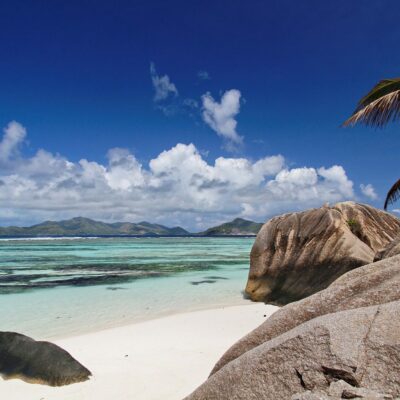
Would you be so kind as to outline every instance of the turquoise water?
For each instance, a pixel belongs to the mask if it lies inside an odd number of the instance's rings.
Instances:
[[[250,250],[255,238],[231,238],[89,238],[26,240],[0,240],[0,330],[13,330],[38,338],[48,339],[72,335],[149,319],[174,313],[214,307],[234,305],[247,303],[242,294],[247,279]]]

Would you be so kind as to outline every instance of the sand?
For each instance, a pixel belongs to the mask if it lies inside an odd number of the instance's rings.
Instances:
[[[260,324],[278,308],[258,303],[248,305],[220,308],[179,314],[135,324],[62,339],[54,342],[69,352],[92,372],[93,376],[89,381],[62,387],[54,388],[42,385],[32,385],[16,379],[4,381],[0,379],[0,398],[10,400],[125,400],[180,400],[190,393],[206,379],[213,366],[223,353],[235,342]]]

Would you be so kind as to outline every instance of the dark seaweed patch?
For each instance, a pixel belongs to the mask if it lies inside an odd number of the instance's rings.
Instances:
[[[141,274],[115,274],[97,275],[74,277],[70,278],[45,280],[39,281],[34,279],[40,278],[38,275],[12,276],[14,285],[8,285],[3,283],[5,282],[0,283],[0,294],[18,293],[26,290],[52,288],[62,286],[74,286],[79,287],[83,286],[104,285],[108,285],[119,284],[133,281],[137,279],[153,277],[160,277],[166,275],[159,272],[153,271]]]
[[[45,265],[41,264],[41,273],[33,274],[17,274],[12,272],[17,271],[21,272],[25,270],[32,271],[33,267],[10,269],[12,268],[2,268],[2,271],[7,273],[0,276],[0,294],[17,293],[28,290],[37,289],[53,288],[60,286],[85,286],[119,284],[129,282],[138,279],[150,277],[160,277],[188,271],[206,271],[217,270],[218,266],[205,262],[188,262],[184,264],[172,263],[143,263],[139,264],[115,263],[99,263],[52,265]],[[42,272],[52,271],[48,274]]]
[[[228,280],[229,278],[217,276],[206,276],[208,277],[204,277],[204,279],[219,280]]]
[[[193,285],[198,285],[207,283],[210,284],[212,283],[216,283],[216,280],[206,279],[208,280],[194,281],[189,282]]]
[[[44,274],[24,274],[16,275],[18,274],[14,274],[10,275],[0,275],[0,287],[2,283],[6,283],[25,282],[29,282],[34,279],[39,279],[48,277],[48,275]]]

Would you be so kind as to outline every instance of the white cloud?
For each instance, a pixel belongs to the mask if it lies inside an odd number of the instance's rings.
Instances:
[[[343,167],[341,166],[335,165],[327,169],[323,167],[318,169],[318,174],[325,179],[325,186],[328,187],[332,186],[332,190],[336,190],[339,189],[341,194],[346,197],[350,197],[354,196],[353,187],[353,182],[349,180]]]
[[[150,63],[150,73],[152,82],[155,92],[154,97],[154,101],[157,102],[165,100],[171,95],[174,96],[178,96],[178,92],[176,87],[174,83],[172,83],[168,75],[160,76],[157,73],[154,63]]]
[[[363,195],[372,200],[376,200],[378,197],[372,184],[366,184],[368,185],[360,184],[360,188]]]
[[[136,159],[127,149],[115,148],[109,150],[107,155],[109,162],[108,168],[102,168],[105,172],[104,174],[107,182],[110,187],[115,190],[130,191],[135,187],[141,187],[144,183],[144,178],[141,164]]]
[[[274,180],[268,181],[267,186],[274,195],[275,198],[287,203],[298,201],[299,205],[308,204],[318,199],[322,202],[335,202],[344,199],[350,199],[354,197],[353,186],[353,182],[349,180],[344,170],[341,166],[333,166],[329,168],[322,167],[318,169],[305,167],[301,168],[295,168],[290,170],[284,169],[277,174]]]
[[[160,153],[144,166],[127,149],[115,148],[108,151],[106,164],[83,159],[75,163],[60,155],[41,150],[31,157],[10,158],[25,136],[25,130],[18,129],[19,135],[8,127],[17,125],[8,125],[1,143],[8,143],[10,137],[14,138],[13,146],[8,145],[0,170],[0,224],[25,224],[50,219],[61,219],[81,215],[97,219],[113,221],[120,220],[139,221],[144,219],[169,225],[180,225],[193,230],[199,229],[240,216],[262,221],[271,216],[283,212],[297,210],[320,205],[327,201],[332,202],[354,198],[353,185],[341,166],[316,168],[308,167],[289,169],[282,155],[269,156],[255,161],[244,158],[230,158],[220,157],[209,163],[193,144],[179,144]]]
[[[11,121],[4,130],[4,134],[3,138],[0,143],[0,162],[2,161],[4,162],[8,160],[13,156],[18,154],[20,144],[22,143],[25,138],[26,134],[26,129],[22,125],[15,121]]]
[[[232,89],[225,92],[222,96],[220,102],[214,100],[210,93],[207,93],[202,96],[203,110],[203,119],[217,134],[225,139],[231,148],[242,144],[243,139],[236,131],[237,123],[235,116],[240,112],[240,105],[241,91],[234,89]]]

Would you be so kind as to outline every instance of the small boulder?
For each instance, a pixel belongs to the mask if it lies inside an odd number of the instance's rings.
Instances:
[[[91,377],[91,372],[72,357],[69,353],[58,346],[49,342],[41,341],[37,341],[24,335],[12,332],[0,332],[0,375],[5,379],[18,378],[30,383],[35,383],[44,384],[52,386],[61,386],[84,381]]]
[[[249,275],[246,288],[246,292],[252,300],[273,303],[280,305],[299,300],[325,288],[340,276],[352,269],[373,262],[376,253],[386,247],[400,231],[400,220],[388,213],[369,206],[352,202],[342,202],[331,207],[327,206],[302,212],[287,214],[273,218],[262,227],[251,250]]]

